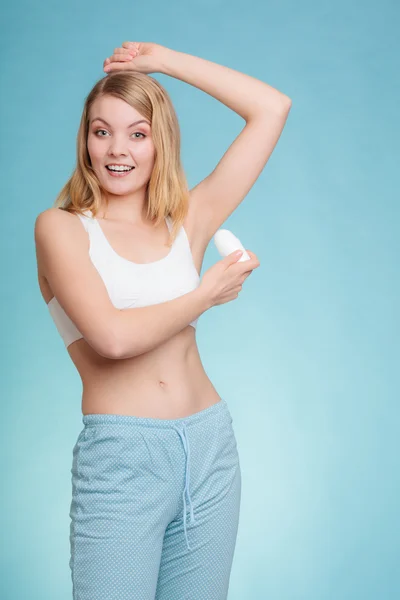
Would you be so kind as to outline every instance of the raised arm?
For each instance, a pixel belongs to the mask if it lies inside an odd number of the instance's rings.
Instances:
[[[190,323],[211,307],[208,297],[200,287],[175,299],[155,305],[121,310],[115,308],[111,301],[104,283],[88,254],[89,244],[87,234],[76,216],[56,208],[51,208],[39,214],[35,223],[35,236],[36,250],[43,273],[60,305],[79,330],[84,338],[98,354],[108,358],[126,358],[141,354],[152,349],[183,329]]]

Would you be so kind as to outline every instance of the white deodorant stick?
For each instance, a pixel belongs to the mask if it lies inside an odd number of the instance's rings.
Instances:
[[[243,253],[240,258],[237,262],[242,262],[246,260],[250,260],[251,258],[248,254],[240,241],[230,230],[224,229],[219,229],[214,236],[214,241],[218,251],[220,255],[224,257],[240,249]]]

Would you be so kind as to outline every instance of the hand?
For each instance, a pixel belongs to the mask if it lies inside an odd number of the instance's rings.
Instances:
[[[103,61],[103,68],[106,73],[122,70],[129,70],[147,74],[157,72],[161,68],[163,57],[168,49],[158,44],[147,42],[123,42],[122,47],[115,48],[113,55]]]
[[[244,281],[260,263],[254,253],[246,249],[251,259],[242,262],[238,262],[241,257],[231,253],[215,264],[203,275],[200,286],[208,300],[210,307],[228,302],[237,298]]]

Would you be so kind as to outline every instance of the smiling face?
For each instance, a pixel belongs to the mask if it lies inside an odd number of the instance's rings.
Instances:
[[[108,193],[120,196],[131,194],[146,186],[150,178],[154,164],[155,149],[151,134],[151,126],[149,121],[136,110],[123,100],[109,95],[97,98],[90,109],[87,145],[92,167],[96,174],[103,189]],[[106,167],[118,165],[125,165],[133,168],[128,172],[124,171],[113,172]]]

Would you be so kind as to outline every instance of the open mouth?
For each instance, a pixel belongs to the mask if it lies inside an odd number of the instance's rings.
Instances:
[[[105,166],[110,175],[116,177],[121,177],[125,176],[135,169],[135,167],[126,168],[120,169],[115,169],[109,167],[109,166]]]

